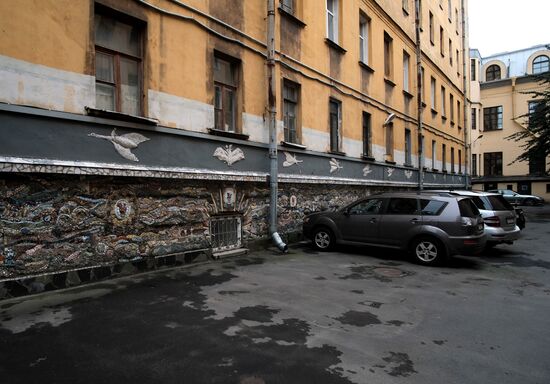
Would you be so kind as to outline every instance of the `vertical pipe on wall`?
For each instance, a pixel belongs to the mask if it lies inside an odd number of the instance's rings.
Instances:
[[[422,117],[423,112],[422,87],[423,87],[422,80],[422,53],[421,48],[420,27],[420,0],[415,0],[415,19],[416,47],[417,81],[417,103],[418,109],[417,113],[418,129],[418,190],[423,191],[424,161],[423,153],[424,149],[422,134],[423,130],[423,121]]]
[[[465,0],[461,0],[461,10],[462,16],[461,20],[462,28],[462,39],[463,61],[463,90],[464,100],[463,104],[464,140],[464,150],[465,180],[465,188],[467,189],[471,188],[470,174],[469,169],[469,160],[471,156],[471,145],[468,141],[470,137],[468,133],[472,123],[468,124],[471,118],[471,114],[468,113],[469,107],[469,86],[468,82],[469,54],[469,47],[467,47],[466,35],[468,27],[466,21],[466,7]]]
[[[276,92],[275,69],[275,5],[274,0],[267,0],[267,58],[266,62],[267,66],[268,107],[269,148],[270,170],[269,182],[270,190],[269,232],[275,244],[281,251],[285,252],[288,248],[286,244],[282,241],[280,236],[277,232],[277,208],[278,186],[278,167],[277,144],[276,113]]]

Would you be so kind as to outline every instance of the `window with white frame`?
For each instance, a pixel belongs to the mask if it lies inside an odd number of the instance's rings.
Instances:
[[[403,55],[403,87],[404,91],[409,92],[410,92],[410,55],[406,52],[404,50]]]
[[[368,17],[364,14],[360,14],[359,25],[359,43],[360,57],[360,61],[368,65],[369,63],[369,36],[370,22]]]
[[[431,77],[431,95],[430,93],[431,101],[431,109],[435,111],[436,109],[436,82],[435,78]]]
[[[338,35],[339,23],[338,6],[339,8],[338,0],[326,0],[327,37],[327,38],[336,43],[338,43]]]

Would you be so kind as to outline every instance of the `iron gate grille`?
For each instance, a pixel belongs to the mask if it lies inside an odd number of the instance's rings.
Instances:
[[[219,217],[212,217],[210,221],[210,227],[211,239],[213,251],[221,251],[241,247],[241,216],[221,216]]]

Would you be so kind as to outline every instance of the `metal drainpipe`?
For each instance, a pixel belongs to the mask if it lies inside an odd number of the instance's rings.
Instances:
[[[275,7],[274,0],[267,0],[267,58],[266,62],[267,66],[268,104],[269,120],[268,118],[269,137],[270,180],[269,178],[270,190],[270,204],[269,229],[271,237],[276,246],[283,252],[287,251],[288,247],[282,240],[277,230],[278,170],[277,141],[276,118],[276,93],[275,70]]]
[[[468,114],[469,90],[468,78],[467,73],[469,61],[469,48],[466,47],[466,32],[467,26],[465,12],[465,0],[461,0],[462,24],[462,38],[463,60],[463,83],[464,101],[463,105],[464,121],[464,150],[465,156],[464,160],[465,168],[465,188],[468,189],[471,187],[471,180],[469,180],[469,160],[471,156],[471,144],[468,144],[469,137],[468,130],[471,129],[471,124],[467,124],[469,120],[468,115],[471,120],[471,114]]]
[[[423,189],[423,170],[424,164],[422,131],[423,133],[423,121],[422,116],[423,112],[422,99],[422,71],[421,63],[422,57],[420,31],[420,0],[415,0],[415,19],[416,41],[416,52],[417,74],[417,102],[418,110],[417,114],[418,128],[418,190],[420,193]]]

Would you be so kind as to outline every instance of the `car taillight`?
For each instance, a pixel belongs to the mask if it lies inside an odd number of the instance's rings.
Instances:
[[[491,216],[493,217],[488,217],[484,218],[484,221],[487,226],[494,227],[500,227],[501,225],[500,218],[496,216]]]

